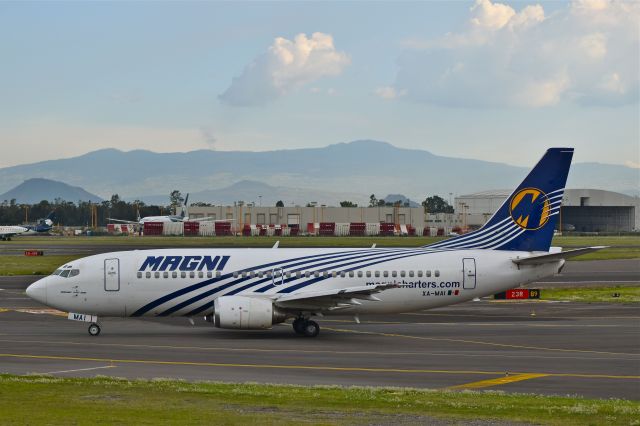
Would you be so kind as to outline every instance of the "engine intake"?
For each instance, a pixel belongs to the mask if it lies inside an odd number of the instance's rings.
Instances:
[[[219,328],[230,329],[239,329],[252,330],[269,329],[274,324],[282,322],[286,319],[286,315],[275,308],[271,300],[264,298],[241,296],[222,296],[214,300],[214,326]]]

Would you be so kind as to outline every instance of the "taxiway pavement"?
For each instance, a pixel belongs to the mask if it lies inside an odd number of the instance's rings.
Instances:
[[[24,290],[35,277],[0,277],[0,372],[16,374],[45,373],[60,376],[83,376],[108,375],[133,378],[169,377],[190,380],[216,380],[220,381],[383,386],[406,386],[427,388],[482,389],[562,395],[582,395],[591,397],[640,399],[640,306],[636,304],[598,304],[480,301],[415,313],[386,316],[363,316],[361,325],[346,316],[318,320],[323,330],[316,339],[296,336],[289,325],[279,325],[268,331],[244,331],[220,330],[197,318],[193,327],[185,318],[149,319],[101,319],[102,333],[97,337],[88,336],[86,323],[74,322],[26,297]]]

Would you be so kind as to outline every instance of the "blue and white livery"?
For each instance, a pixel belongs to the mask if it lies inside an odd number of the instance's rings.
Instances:
[[[549,249],[573,152],[570,148],[554,148],[549,150],[531,172],[489,221],[479,230],[428,246],[412,248],[324,249],[170,249],[114,252],[82,258],[62,266],[51,275],[31,285],[26,291],[29,296],[51,307],[71,312],[68,318],[90,322],[89,333],[96,336],[100,331],[98,317],[187,316],[203,316],[217,327],[233,329],[266,329],[291,318],[295,332],[307,336],[317,336],[320,326],[310,318],[328,315],[355,315],[409,312],[453,304],[489,295],[553,275],[563,267],[566,258],[599,249],[594,247],[562,252]]]

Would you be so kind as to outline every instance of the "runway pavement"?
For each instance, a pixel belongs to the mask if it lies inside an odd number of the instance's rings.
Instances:
[[[357,324],[349,317],[320,319],[321,335],[314,339],[296,336],[288,325],[275,326],[271,331],[244,331],[220,330],[199,319],[193,327],[183,318],[155,319],[103,319],[101,336],[91,338],[86,331],[87,324],[67,320],[57,312],[40,305],[25,296],[24,290],[34,277],[1,277],[0,286],[0,372],[17,374],[47,373],[59,376],[82,376],[109,375],[134,378],[170,377],[191,380],[248,381],[273,383],[406,386],[427,388],[482,389],[564,395],[568,394],[607,398],[614,397],[640,400],[640,309],[639,305],[552,303],[535,302],[517,303],[492,302],[486,300],[411,314],[362,317],[362,324]]]

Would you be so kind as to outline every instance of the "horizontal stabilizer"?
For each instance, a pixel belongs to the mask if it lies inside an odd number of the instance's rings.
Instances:
[[[561,252],[551,253],[522,258],[512,259],[513,262],[519,265],[536,265],[554,262],[588,253],[607,248],[607,246],[595,246],[593,247],[582,248]]]

